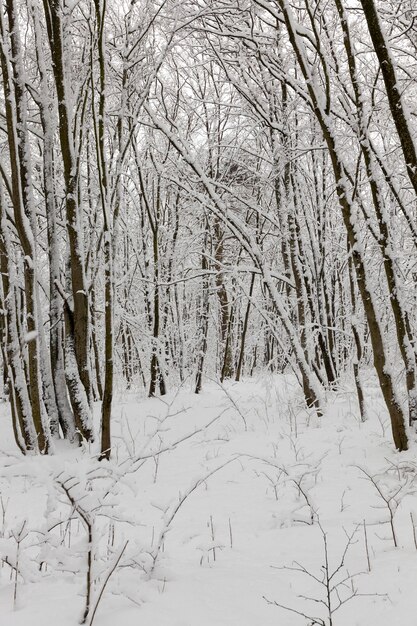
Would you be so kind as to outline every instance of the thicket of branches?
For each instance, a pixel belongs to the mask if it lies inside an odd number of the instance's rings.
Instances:
[[[417,419],[415,320],[417,154],[415,145],[417,25],[413,0],[357,0],[203,0],[183,2],[172,0],[2,0],[0,15],[1,107],[0,130],[0,200],[1,344],[4,384],[9,397],[16,443],[22,452],[49,453],[57,436],[74,442],[93,441],[92,403],[102,399],[101,458],[111,455],[111,413],[115,377],[128,387],[145,385],[150,395],[165,394],[169,385],[193,376],[196,394],[202,389],[205,374],[223,380],[252,374],[260,368],[296,372],[309,410],[322,411],[325,389],[337,387],[342,375],[353,372],[362,420],[367,416],[360,367],[373,363],[391,421],[396,449],[407,450],[407,425]]]

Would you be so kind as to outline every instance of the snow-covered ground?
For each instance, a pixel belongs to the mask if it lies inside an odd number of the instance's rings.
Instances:
[[[360,424],[355,396],[350,386],[328,396],[326,414],[320,418],[309,416],[303,408],[299,391],[292,377],[265,377],[221,386],[211,381],[199,396],[193,394],[188,383],[164,399],[147,399],[137,393],[119,393],[114,412],[115,455],[111,463],[100,463],[94,459],[95,450],[60,449],[57,455],[46,458],[23,458],[14,450],[7,405],[1,406],[0,507],[0,616],[1,626],[69,626],[80,622],[86,602],[89,524],[92,528],[91,565],[92,606],[87,622],[100,626],[293,626],[305,624],[330,624],[327,605],[325,540],[332,610],[333,626],[415,625],[417,612],[417,553],[413,530],[417,517],[415,443],[407,454],[394,452],[388,419],[371,378],[366,385],[369,420]]]

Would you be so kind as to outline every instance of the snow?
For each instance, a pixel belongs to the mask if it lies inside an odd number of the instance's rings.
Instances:
[[[25,343],[28,343],[35,340],[38,336],[38,331],[35,330],[33,331],[26,333],[24,337]]]
[[[116,620],[125,626],[294,626],[311,623],[305,617],[276,606],[274,602],[326,620],[324,587],[313,577],[321,579],[325,562],[323,531],[328,545],[329,572],[337,568],[352,534],[344,565],[333,581],[347,581],[338,589],[341,598],[358,593],[332,616],[336,626],[361,626],[367,624],[412,626],[415,622],[417,561],[410,512],[417,525],[417,464],[412,451],[397,454],[391,442],[388,419],[374,379],[369,373],[366,383],[368,422],[361,423],[354,392],[349,380],[338,392],[328,393],[326,413],[320,418],[305,411],[296,381],[290,376],[271,377],[221,385],[209,381],[197,397],[187,383],[164,399],[146,399],[139,393],[119,392],[114,403],[115,452],[111,463],[98,463],[95,448],[76,450],[60,441],[55,457],[21,457],[13,446],[7,405],[0,406],[3,438],[0,456],[0,558],[0,613],[6,626],[68,626],[78,623],[84,608],[87,552],[93,550],[93,603],[120,554],[120,561],[108,581],[94,619],[95,626],[113,626]],[[395,549],[389,518],[389,506],[394,513]],[[88,545],[87,522],[93,524],[93,543]],[[66,486],[76,505],[71,505],[60,485]],[[5,560],[22,572],[15,582],[15,572]],[[17,544],[22,527],[21,544],[17,555]]]

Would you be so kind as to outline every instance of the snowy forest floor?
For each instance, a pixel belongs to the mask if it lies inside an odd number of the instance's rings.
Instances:
[[[92,605],[87,622],[100,626],[291,626],[329,623],[325,570],[324,533],[327,544],[333,626],[395,625],[414,626],[417,613],[417,555],[413,521],[417,525],[417,463],[415,442],[408,453],[396,453],[392,444],[389,422],[371,375],[366,383],[368,422],[361,424],[352,385],[328,395],[326,413],[320,418],[309,416],[302,406],[300,391],[293,378],[267,376],[221,386],[211,381],[198,397],[191,392],[189,383],[163,399],[148,399],[137,393],[118,393],[114,410],[114,459],[109,463],[98,463],[92,450],[76,450],[62,447],[49,458],[20,457],[13,446],[8,405],[1,405],[0,507],[0,626],[70,626],[78,623],[84,611],[88,554],[88,524],[92,525]],[[272,602],[289,607],[303,615],[280,608]],[[92,610],[101,595],[95,616]]]

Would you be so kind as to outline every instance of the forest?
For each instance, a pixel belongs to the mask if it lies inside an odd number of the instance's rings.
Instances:
[[[0,0],[0,608],[6,626],[70,624],[168,626],[313,626],[414,625],[417,536],[417,105],[417,5],[415,0]]]

